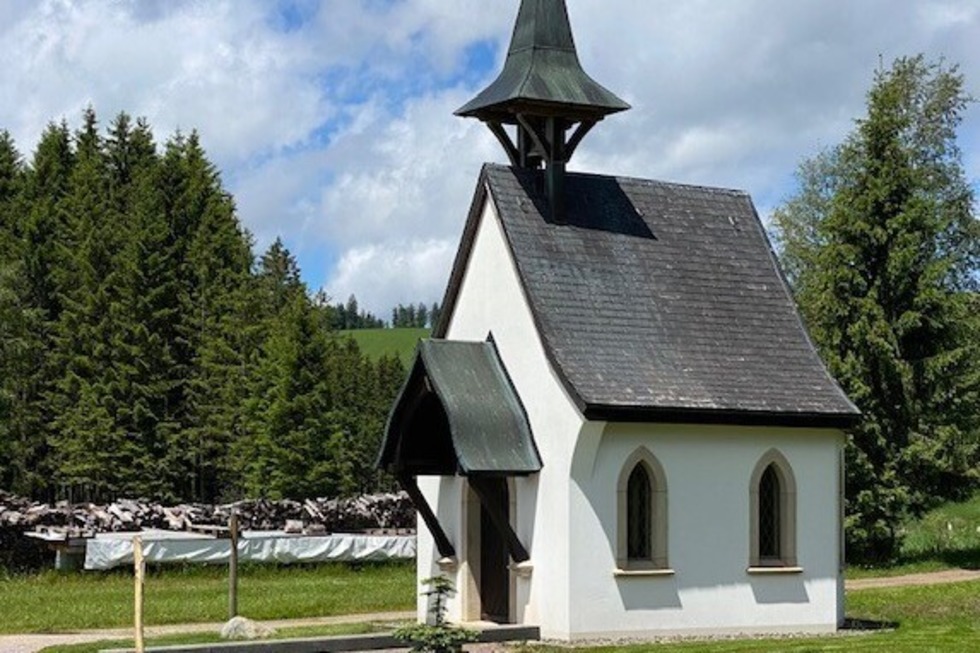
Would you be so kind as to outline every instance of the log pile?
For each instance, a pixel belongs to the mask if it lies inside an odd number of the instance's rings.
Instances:
[[[240,527],[244,530],[282,530],[288,522],[301,522],[304,527],[315,526],[315,532],[355,532],[376,529],[409,529],[415,527],[415,510],[405,493],[368,495],[347,499],[310,499],[303,502],[293,501],[248,500],[222,505],[184,504],[168,507],[153,502],[124,499],[106,505],[57,503],[52,505],[35,502],[0,490],[0,538],[6,533],[22,533],[44,527],[57,527],[83,536],[106,532],[126,532],[150,529],[181,531],[210,526],[226,526],[233,511],[238,514]]]

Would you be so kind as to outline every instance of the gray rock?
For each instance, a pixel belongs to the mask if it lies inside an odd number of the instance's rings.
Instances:
[[[231,619],[222,626],[220,633],[221,639],[236,640],[250,640],[264,638],[268,637],[274,634],[275,630],[262,624],[241,616],[236,616]]]

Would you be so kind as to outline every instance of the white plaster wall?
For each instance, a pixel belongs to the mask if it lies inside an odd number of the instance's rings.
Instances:
[[[427,476],[416,479],[419,487],[459,555],[465,542],[465,528],[460,516],[464,487],[462,479]],[[427,589],[420,581],[446,573],[436,564],[440,557],[433,539],[420,515],[417,519],[417,577],[418,581],[417,614],[419,621],[426,621],[429,614],[429,605],[426,597],[421,594]],[[450,603],[449,618],[454,621],[460,621],[460,613],[459,594]],[[457,588],[463,587],[455,578]]]
[[[584,422],[547,360],[500,223],[491,202],[486,203],[446,337],[455,340],[484,341],[491,331],[503,362],[523,402],[545,467],[538,475],[514,480],[516,499],[515,532],[528,549],[533,570],[529,577],[513,576],[515,622],[540,625],[544,637],[565,637],[570,630],[569,493],[571,458],[577,434]],[[460,563],[454,582],[462,590],[450,604],[450,619],[462,620],[465,603],[475,600],[466,594],[476,590],[468,584],[463,506],[463,479],[420,479],[420,485],[455,545]],[[419,579],[435,574],[437,553],[423,523],[419,522]]]
[[[572,607],[570,637],[595,637],[613,633],[758,632],[834,630],[839,620],[842,582],[839,575],[838,458],[843,436],[838,431],[776,428],[637,424],[609,424],[598,438],[582,438],[573,468],[571,512]],[[616,483],[625,460],[641,445],[656,455],[665,470],[668,495],[668,563],[675,573],[669,577],[616,577]],[[750,546],[749,479],[759,459],[771,448],[779,449],[791,465],[797,485],[797,558],[802,574],[758,575],[747,573]]]

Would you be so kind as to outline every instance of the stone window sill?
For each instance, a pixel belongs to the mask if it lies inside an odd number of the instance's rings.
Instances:
[[[798,566],[751,566],[747,568],[747,573],[755,575],[774,575],[797,574],[803,573],[803,568]]]
[[[673,576],[675,573],[673,569],[669,568],[647,569],[626,569],[616,568],[613,573],[614,576],[619,577],[656,577]]]

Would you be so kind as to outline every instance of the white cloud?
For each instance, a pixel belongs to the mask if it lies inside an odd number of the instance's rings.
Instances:
[[[34,143],[47,120],[65,118],[75,122],[85,106],[92,103],[105,121],[121,110],[147,117],[163,137],[178,127],[187,130],[198,127],[211,154],[223,167],[233,167],[258,154],[297,143],[332,114],[320,90],[306,79],[304,45],[268,29],[260,2],[175,3],[157,12],[134,13],[130,4],[46,0],[15,26],[0,33],[0,49],[9,55],[9,65],[0,66],[0,86],[13,89],[10,101],[0,102],[0,118],[21,142]]]
[[[222,170],[246,225],[256,233],[261,248],[280,234],[292,250],[322,250],[324,260],[339,262],[324,278],[308,278],[312,286],[324,284],[341,300],[354,291],[362,304],[384,313],[387,301],[437,301],[445,283],[449,257],[432,254],[458,239],[481,161],[504,159],[495,142],[478,122],[455,119],[451,112],[489,81],[465,69],[467,53],[475,42],[494,41],[503,57],[518,0],[304,1],[305,23],[283,26],[274,3],[257,0],[103,2],[95,0],[0,2],[0,127],[11,130],[22,150],[30,151],[48,119],[77,120],[83,107],[92,102],[105,122],[120,110],[148,117],[161,139],[176,128],[201,130],[203,143]],[[953,1],[747,0],[729,4],[712,0],[567,0],[583,65],[592,76],[635,105],[633,111],[610,117],[588,135],[572,168],[747,189],[763,208],[777,205],[799,160],[839,141],[862,112],[864,96],[879,62],[918,52],[960,63],[974,96],[980,94],[980,5]],[[960,134],[969,176],[980,177],[980,107],[970,107]],[[381,273],[393,265],[399,274]]]
[[[491,137],[478,123],[446,118],[468,98],[465,92],[450,91],[409,101],[401,116],[371,111],[372,119],[365,130],[340,136],[329,151],[328,163],[336,173],[333,183],[323,190],[321,209],[323,235],[330,242],[346,247],[368,242],[383,242],[408,236],[419,238],[444,237],[461,228],[482,160],[501,158]]]
[[[335,276],[326,289],[333,301],[345,301],[352,292],[359,298],[359,305],[383,319],[389,319],[391,308],[398,304],[416,304],[420,301],[431,303],[442,299],[441,293],[433,298],[432,291],[445,285],[455,252],[456,242],[452,240],[403,240],[384,245],[371,245],[353,248],[347,251],[338,264]]]

